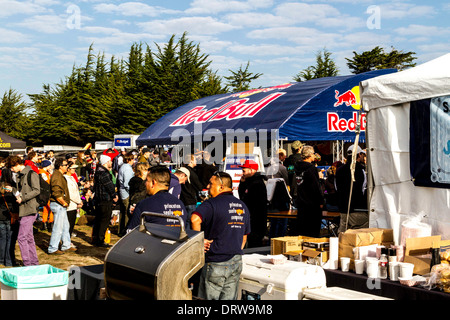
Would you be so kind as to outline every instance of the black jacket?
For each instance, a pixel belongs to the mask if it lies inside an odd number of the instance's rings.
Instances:
[[[183,184],[182,184],[180,196],[180,200],[182,201],[185,206],[191,205],[195,205],[197,204],[198,196],[198,192],[202,190],[203,188],[202,184],[201,183],[197,174],[193,168],[189,166],[185,166],[189,171],[190,172],[190,176],[189,178],[190,182],[187,181]]]
[[[250,212],[250,215],[257,215],[263,217],[267,216],[267,211],[268,207],[267,202],[267,191],[265,182],[268,178],[257,171],[253,176],[248,178],[244,181],[240,182],[238,189],[239,198],[246,204]]]
[[[297,204],[297,208],[308,206],[308,207],[315,206],[319,206],[324,204],[324,199],[322,189],[319,178],[318,174],[317,169],[314,164],[307,162],[303,161],[299,161],[294,165],[295,170],[295,174],[293,184],[296,184],[297,192],[296,202]]]
[[[95,173],[94,178],[94,186],[95,194],[94,198],[97,203],[104,201],[112,201],[117,194],[115,187],[113,183],[111,173],[103,166],[99,165]]]
[[[351,177],[351,172],[350,168],[351,160],[350,156],[346,164],[341,167],[337,170],[335,179],[336,181],[336,189],[338,197],[338,201],[339,211],[343,213],[347,213],[348,209],[348,205],[350,193]],[[352,194],[352,198],[350,206],[350,212],[352,212],[356,209],[367,209],[367,200],[366,195],[363,189],[365,178],[365,174],[363,165],[356,161],[355,168],[355,180],[353,183]]]

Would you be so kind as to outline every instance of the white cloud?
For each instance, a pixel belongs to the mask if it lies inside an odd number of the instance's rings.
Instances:
[[[136,42],[151,42],[157,39],[163,39],[163,36],[153,34],[145,33],[134,33],[118,32],[108,36],[93,37],[85,36],[79,36],[78,39],[80,42],[89,44],[94,43],[95,46],[120,46],[124,45],[129,46]]]
[[[395,19],[412,18],[432,16],[436,14],[436,9],[431,6],[420,6],[410,3],[395,2],[381,5],[380,6],[381,19]]]
[[[263,8],[267,8],[272,6],[274,1],[272,0],[250,0],[246,1],[224,0],[195,0],[189,5],[192,7],[185,11],[185,13],[194,15],[205,14],[217,14],[225,12],[248,12],[252,10]]]
[[[161,7],[147,5],[147,4],[139,2],[126,2],[118,5],[103,3],[102,4],[94,5],[94,9],[96,12],[110,14],[120,14],[126,16],[135,16],[139,17],[144,16],[154,17],[158,16],[162,14],[169,13],[173,14],[179,11],[166,9]]]
[[[27,42],[30,40],[29,36],[24,34],[20,32],[15,31],[3,28],[0,27],[0,44],[3,43],[14,43]]]
[[[266,44],[250,45],[236,44],[229,47],[228,50],[232,52],[246,55],[261,56],[273,56],[296,55],[304,49],[297,47],[288,46],[284,46],[276,44]]]
[[[50,34],[57,34],[62,33],[67,30],[67,19],[63,17],[54,15],[37,15],[25,19],[21,22],[15,24],[18,26],[24,27],[35,31]]]
[[[291,18],[277,16],[269,13],[264,13],[250,12],[248,13],[237,13],[229,14],[224,17],[224,21],[226,21],[232,25],[236,26],[245,27],[267,27],[286,26],[295,24],[299,20],[295,19],[289,19]]]
[[[47,11],[47,9],[41,5],[33,3],[29,1],[2,0],[1,3],[0,17],[8,17],[13,15],[22,14],[28,15],[35,14],[43,13]]]
[[[80,29],[83,31],[85,31],[89,33],[96,33],[111,34],[115,34],[120,32],[120,30],[115,28],[104,27],[94,26],[87,26]]]
[[[406,36],[428,36],[426,37],[435,36],[448,36],[450,33],[450,28],[445,28],[434,26],[429,26],[412,24],[407,27],[402,27],[395,30],[399,35]]]
[[[211,17],[185,17],[181,18],[166,20],[155,20],[147,22],[137,23],[144,31],[165,34],[180,34],[186,31],[190,34],[199,35],[212,35],[237,29],[237,27],[219,21]]]

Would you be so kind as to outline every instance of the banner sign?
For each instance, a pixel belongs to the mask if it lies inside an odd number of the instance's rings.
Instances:
[[[416,186],[443,188],[450,188],[450,96],[445,96],[411,102],[410,119],[410,164],[413,181]]]

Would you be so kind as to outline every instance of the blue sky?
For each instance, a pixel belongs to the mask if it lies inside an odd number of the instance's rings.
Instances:
[[[103,53],[107,56],[126,57],[132,44],[136,42],[146,43],[153,47],[155,43],[165,44],[172,34],[179,36],[187,30],[189,39],[199,44],[203,53],[208,54],[212,69],[222,76],[230,75],[229,69],[236,70],[249,61],[251,72],[264,74],[251,85],[256,87],[276,85],[288,82],[301,70],[314,64],[316,53],[325,48],[330,51],[339,68],[341,75],[349,74],[345,58],[353,58],[353,51],[360,53],[378,46],[416,52],[418,64],[450,52],[450,5],[448,1],[368,0],[289,1],[271,0],[168,0],[160,1],[76,0],[69,2],[62,0],[0,0],[0,94],[12,88],[23,95],[42,92],[43,84],[55,85],[70,74],[73,66],[85,64],[89,46],[93,43],[94,53]]]

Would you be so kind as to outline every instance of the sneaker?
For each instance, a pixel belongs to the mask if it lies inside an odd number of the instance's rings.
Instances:
[[[48,252],[49,255],[59,255],[64,254],[64,252],[60,250],[58,250],[54,252]]]
[[[73,252],[77,251],[77,248],[73,247],[71,247],[68,249],[62,251],[67,252]]]

